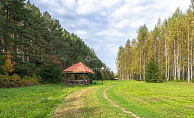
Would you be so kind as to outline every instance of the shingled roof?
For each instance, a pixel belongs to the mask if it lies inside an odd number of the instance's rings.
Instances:
[[[63,70],[63,72],[68,73],[85,73],[94,74],[94,72],[88,68],[88,67],[83,64],[83,63],[80,62],[76,64],[71,66],[72,67],[66,68],[68,69]]]

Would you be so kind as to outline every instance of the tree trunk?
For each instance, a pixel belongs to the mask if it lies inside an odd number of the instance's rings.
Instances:
[[[174,80],[176,80],[176,73],[177,75],[176,69],[177,71],[176,66],[176,55],[175,51],[176,53],[175,48],[175,37],[174,40]]]
[[[189,48],[190,44],[189,46],[189,26],[188,28],[188,82],[190,82],[190,68],[189,70],[190,66],[189,53],[190,49]]]
[[[193,51],[193,45],[192,47],[193,43],[193,37],[191,37],[191,82],[193,78],[193,53],[192,55]]]
[[[121,70],[122,72],[121,67],[121,63],[120,65],[120,79],[122,79],[122,73]]]
[[[180,79],[180,72],[179,59],[179,40],[178,27],[177,30],[177,35],[178,39],[176,40],[178,40],[177,49],[178,47],[177,52],[177,76],[179,81]]]
[[[141,76],[141,47],[140,50],[140,81],[142,81]]]
[[[145,80],[145,48],[144,50],[144,65],[143,76],[143,80]]]
[[[167,74],[167,81],[169,81],[170,72],[169,69],[169,57],[167,55],[167,61],[168,65],[167,66],[168,68],[167,71],[168,69]]]
[[[167,76],[167,61],[168,63],[167,57],[168,59],[167,54],[167,50],[166,37],[166,32],[165,34],[165,54],[166,60],[166,64],[165,77],[167,80],[168,82],[169,80],[169,78]]]
[[[184,70],[185,70],[184,66],[185,67],[183,63],[183,68],[182,77],[184,81],[185,79],[185,75],[184,77],[185,73]]]

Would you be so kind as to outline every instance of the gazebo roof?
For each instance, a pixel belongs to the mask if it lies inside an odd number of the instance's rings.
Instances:
[[[63,72],[68,73],[85,73],[94,74],[94,72],[88,68],[88,67],[83,64],[83,63],[80,62],[76,64],[71,66],[72,67],[66,68],[68,69],[63,70]]]

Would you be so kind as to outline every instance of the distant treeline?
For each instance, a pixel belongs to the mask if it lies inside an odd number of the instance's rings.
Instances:
[[[189,82],[194,80],[194,36],[194,0],[191,0],[191,4],[189,9],[184,13],[178,8],[172,16],[162,22],[159,18],[157,25],[156,23],[154,30],[149,32],[146,25],[141,26],[137,31],[137,38],[132,40],[132,43],[129,39],[126,43],[125,47],[121,46],[119,48],[117,59],[117,64],[118,74],[120,79],[131,79],[133,78],[139,80],[145,80],[146,67],[151,57],[154,57],[157,64],[159,66],[160,78],[167,81],[172,80],[180,81],[184,80]]]
[[[93,49],[90,48],[81,38],[76,35],[72,33],[71,34],[60,26],[59,20],[52,18],[50,14],[47,11],[43,13],[40,12],[39,8],[34,5],[30,4],[30,1],[20,0],[1,0],[0,3],[0,51],[1,65],[5,64],[5,52],[11,51],[9,53],[13,56],[11,60],[13,62],[15,62],[14,68],[15,68],[13,72],[9,73],[9,75],[13,75],[15,73],[22,77],[26,76],[39,75],[44,71],[40,70],[43,68],[47,68],[48,65],[53,63],[58,64],[57,68],[64,69],[80,61],[84,63],[87,66],[91,68],[101,68],[102,66],[106,67],[106,65],[102,63],[102,61],[98,58]],[[101,79],[101,72],[96,72],[94,76],[95,79]],[[96,60],[85,61],[87,56]],[[110,78],[113,78],[110,71],[107,72]],[[0,68],[1,74],[5,74],[2,67]]]

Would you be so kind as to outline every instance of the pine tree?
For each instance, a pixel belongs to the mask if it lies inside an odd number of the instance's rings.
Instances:
[[[82,56],[78,56],[77,61],[76,59],[75,63],[82,62],[84,65],[85,63],[85,61],[80,57]]]
[[[145,80],[145,82],[150,83],[158,83],[163,81],[160,79],[160,74],[158,66],[156,62],[155,63],[155,58],[151,57],[150,61],[149,62],[146,67]]]

